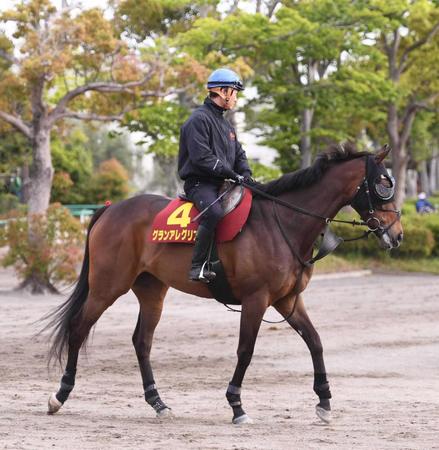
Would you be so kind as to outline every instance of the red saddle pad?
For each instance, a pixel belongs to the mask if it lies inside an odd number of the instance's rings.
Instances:
[[[149,238],[149,242],[160,243],[193,243],[195,239],[198,222],[191,222],[199,213],[194,204],[180,199],[174,199],[162,210],[155,216]],[[252,201],[252,194],[250,190],[245,188],[244,194],[240,204],[223,218],[217,226],[216,237],[216,242],[224,242],[232,240],[243,228],[249,215]]]

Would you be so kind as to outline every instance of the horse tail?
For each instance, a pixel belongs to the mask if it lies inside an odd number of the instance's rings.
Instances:
[[[109,206],[104,206],[96,211],[92,217],[88,226],[83,263],[77,282],[73,291],[69,298],[62,304],[56,308],[41,320],[50,320],[41,332],[52,328],[50,336],[52,343],[49,350],[48,359],[48,365],[53,360],[58,360],[62,365],[62,358],[67,348],[70,334],[70,325],[72,320],[81,310],[88,297],[89,289],[88,277],[89,273],[89,235],[93,226]]]

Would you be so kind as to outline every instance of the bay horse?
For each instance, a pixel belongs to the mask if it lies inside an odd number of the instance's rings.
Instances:
[[[261,322],[268,307],[273,306],[303,339],[310,350],[314,372],[313,388],[320,400],[315,409],[318,417],[328,423],[330,419],[330,390],[325,368],[321,340],[306,312],[302,294],[312,276],[313,267],[302,262],[312,255],[313,244],[326,226],[324,217],[333,218],[342,207],[351,204],[379,239],[381,246],[388,249],[399,246],[403,236],[399,212],[395,208],[392,195],[386,197],[386,192],[395,187],[382,162],[390,150],[385,147],[376,153],[357,152],[353,145],[333,147],[318,157],[311,167],[287,174],[271,182],[258,185],[259,190],[312,213],[303,214],[278,205],[277,210],[278,221],[274,219],[273,201],[260,196],[254,197],[248,220],[242,232],[232,241],[219,244],[218,251],[234,296],[242,304],[236,367],[225,395],[233,411],[233,424],[251,422],[241,405],[241,387],[246,370],[250,363]],[[171,200],[162,196],[146,194],[134,197],[98,210],[89,223],[83,264],[78,281],[71,296],[50,315],[53,340],[49,356],[61,360],[67,351],[67,361],[59,390],[49,397],[48,413],[52,414],[58,411],[67,399],[74,386],[79,350],[86,340],[91,328],[106,309],[131,288],[139,300],[140,310],[132,339],[138,359],[146,401],[160,417],[172,414],[159,395],[150,362],[150,353],[155,329],[160,319],[165,296],[169,287],[201,297],[213,298],[205,284],[188,280],[188,271],[191,262],[192,246],[187,244],[156,244],[147,241],[153,219]]]

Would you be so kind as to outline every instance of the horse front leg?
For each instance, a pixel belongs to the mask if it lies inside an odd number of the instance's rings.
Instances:
[[[291,327],[302,337],[310,351],[312,359],[314,371],[314,392],[319,396],[319,402],[316,406],[316,414],[324,422],[329,423],[331,418],[331,409],[330,404],[331,394],[327,377],[323,356],[323,347],[319,335],[315,329],[306,311],[302,295],[286,297],[278,301],[274,306],[283,317],[286,318]],[[289,316],[294,307],[294,314],[290,317]],[[297,302],[295,306],[294,305],[295,300]]]
[[[155,278],[151,275],[143,273],[136,281],[132,289],[139,300],[140,310],[136,327],[132,338],[139,364],[142,379],[145,398],[146,402],[154,409],[158,417],[163,417],[172,415],[171,410],[162,400],[160,396],[154,379],[153,372],[150,361],[150,354],[152,346],[154,332],[159,322],[162,313],[163,303],[168,287]]]
[[[250,299],[243,299],[242,305],[239,342],[237,352],[238,360],[233,377],[228,386],[226,393],[226,397],[233,411],[233,415],[232,424],[252,423],[252,421],[242,408],[241,397],[241,385],[247,369],[251,361],[256,340],[262,319],[267,308],[267,301],[266,296],[260,296],[256,298],[254,296]]]

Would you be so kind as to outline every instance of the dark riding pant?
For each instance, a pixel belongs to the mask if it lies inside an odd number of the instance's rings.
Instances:
[[[209,183],[205,181],[198,181],[191,186],[185,186],[186,195],[195,205],[200,213],[204,209],[218,198],[220,186],[216,184]],[[218,202],[211,206],[201,217],[199,223],[210,231],[214,231],[218,223],[223,218],[224,212],[219,200]]]

